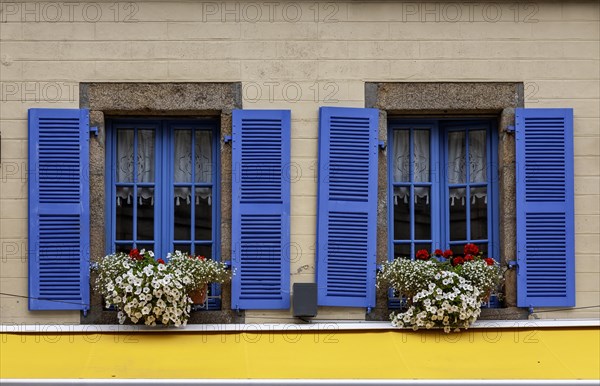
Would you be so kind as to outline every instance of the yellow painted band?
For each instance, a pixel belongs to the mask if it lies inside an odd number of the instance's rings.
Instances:
[[[600,379],[600,330],[596,328],[544,328],[540,329],[481,329],[449,334],[437,331],[318,331],[203,333],[197,332],[116,334],[112,333],[88,334],[26,334],[6,333],[0,335],[0,377],[5,378],[304,378],[453,379]]]

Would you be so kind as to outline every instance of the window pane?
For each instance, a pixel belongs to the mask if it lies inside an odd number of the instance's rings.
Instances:
[[[471,219],[471,240],[481,240],[489,238],[487,230],[488,226],[487,215],[487,187],[478,187],[470,189],[471,198],[470,215]]]
[[[457,245],[453,245],[449,248],[453,251],[453,256],[463,256],[464,254],[464,244],[455,244]]]
[[[174,187],[174,238],[176,240],[191,240],[191,189],[188,187]]]
[[[450,194],[449,201],[449,209],[450,217],[449,221],[450,235],[450,241],[459,240],[466,240],[466,207],[465,188],[453,188],[449,190]]]
[[[134,152],[134,131],[129,129],[125,130],[118,130],[117,135],[116,174],[117,182],[133,182],[133,174],[134,166],[133,168]]]
[[[415,197],[414,211],[415,225],[415,240],[431,240],[431,212],[430,191],[430,187],[414,187]]]
[[[116,227],[115,240],[133,240],[133,187],[116,187]]]
[[[202,183],[212,183],[212,133],[208,131],[196,130],[195,135],[195,181]]]
[[[212,190],[209,188],[195,188],[195,240],[212,240]]]
[[[410,240],[410,192],[409,187],[394,187],[394,240]]]
[[[154,253],[154,244],[152,243],[141,243],[143,244],[138,243],[137,242],[136,247],[140,252],[143,248],[143,250],[148,251],[153,251]],[[155,256],[156,259],[163,256]]]
[[[448,133],[448,163],[447,167],[448,179],[448,184],[457,184],[466,183],[466,156],[465,131],[453,131]]]
[[[488,252],[489,252],[487,243],[477,243],[475,244],[479,247],[480,253],[481,251],[486,258],[489,254]]]
[[[154,240],[154,188],[150,187],[143,187],[138,189],[137,194],[138,194],[137,203],[137,240]]]
[[[191,245],[189,244],[174,244],[174,251],[181,251],[182,253],[186,253],[190,254],[191,252]]]
[[[137,182],[154,182],[155,174],[155,135],[154,130],[138,130],[137,154]]]
[[[394,247],[394,258],[411,258],[411,244],[395,244]]]
[[[129,254],[132,248],[131,244],[116,244],[115,248],[115,252],[118,253],[120,252]]]
[[[192,168],[191,159],[191,150],[192,142],[190,130],[175,130],[174,135],[174,182],[191,182],[191,166]]]
[[[469,162],[470,182],[487,182],[487,160],[486,137],[486,131],[483,130],[469,131]]]
[[[410,182],[410,164],[409,141],[409,130],[395,130],[393,136],[393,176],[394,182]]]
[[[429,130],[415,130],[413,133],[413,155],[414,165],[413,174],[414,172],[413,181],[416,182],[430,182],[430,147]]]
[[[212,259],[212,247],[213,246],[209,245],[196,244],[195,247],[195,255],[198,256],[203,256],[207,259]]]

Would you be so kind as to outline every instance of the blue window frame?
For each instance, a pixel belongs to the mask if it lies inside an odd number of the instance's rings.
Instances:
[[[469,119],[401,120],[390,120],[388,131],[389,144],[388,159],[388,198],[389,260],[399,257],[414,257],[417,250],[452,249],[455,254],[461,254],[465,243],[476,243],[486,255],[499,260],[500,249],[498,244],[497,131],[495,122],[491,119]]]
[[[163,119],[115,118],[107,121],[107,187],[106,191],[108,236],[106,242],[107,254],[119,251],[127,252],[133,248],[154,250],[157,257],[165,257],[169,251],[179,250],[213,259],[220,260],[220,178],[218,121],[214,119]],[[220,309],[220,285],[212,284],[209,288],[208,309]]]

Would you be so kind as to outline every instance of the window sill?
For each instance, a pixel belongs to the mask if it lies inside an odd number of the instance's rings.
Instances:
[[[101,325],[42,324],[38,325],[16,325],[5,324],[1,326],[1,333],[73,333],[77,332],[86,333],[147,333],[151,332],[162,333],[166,332],[171,333],[206,332],[214,333],[225,332],[283,332],[287,333],[304,331],[313,332],[358,331],[376,330],[387,331],[413,331],[409,328],[399,329],[386,322],[354,321],[343,321],[337,320],[327,321],[321,320],[316,323],[304,324],[278,324],[274,323],[248,324],[188,324],[185,328],[163,327],[159,326],[155,327],[140,325],[117,325],[113,324]],[[538,320],[480,320],[474,323],[470,329],[480,329],[565,328],[592,327],[600,327],[600,319],[550,319]]]

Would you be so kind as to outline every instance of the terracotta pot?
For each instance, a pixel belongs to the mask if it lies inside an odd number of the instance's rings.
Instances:
[[[204,286],[198,289],[195,289],[190,292],[189,295],[192,300],[194,304],[203,304],[207,301],[208,291],[208,286],[206,283]]]

